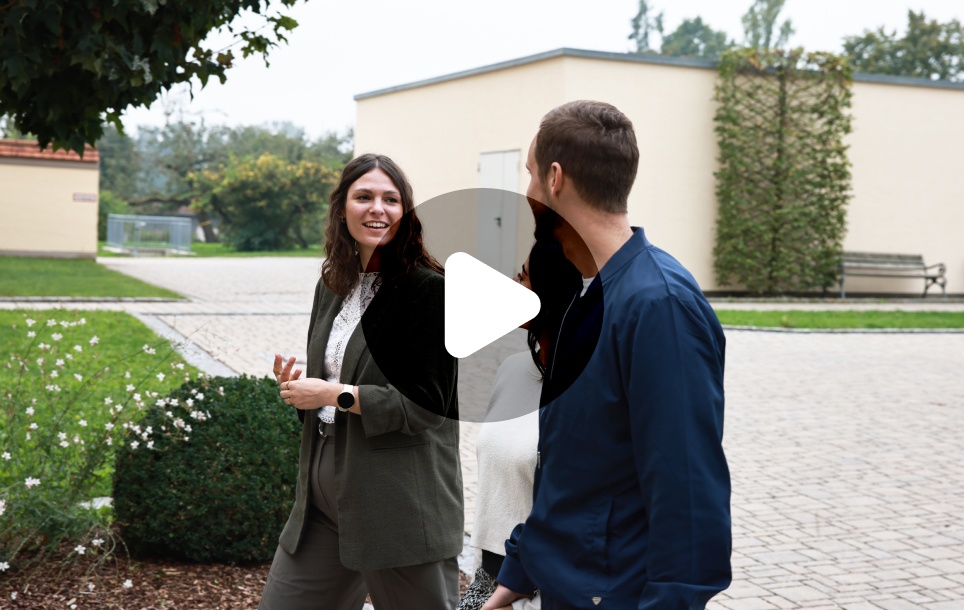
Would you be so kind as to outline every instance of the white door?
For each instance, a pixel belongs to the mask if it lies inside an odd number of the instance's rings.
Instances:
[[[479,203],[477,258],[511,278],[516,274],[516,253],[518,206],[519,196],[516,192],[519,186],[519,178],[520,150],[481,153],[479,167],[481,189]]]

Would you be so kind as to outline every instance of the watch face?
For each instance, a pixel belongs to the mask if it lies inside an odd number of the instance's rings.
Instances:
[[[338,395],[337,401],[339,406],[344,409],[347,409],[353,406],[355,401],[353,394],[350,392],[343,392]]]

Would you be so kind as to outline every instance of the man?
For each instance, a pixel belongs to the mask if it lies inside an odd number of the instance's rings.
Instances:
[[[516,527],[506,545],[507,556],[497,579],[499,585],[482,610],[502,608],[539,588],[543,610],[579,608],[698,609],[731,581],[730,554],[729,473],[722,448],[724,337],[718,320],[690,274],[668,254],[649,243],[641,228],[630,227],[626,202],[636,174],[639,154],[631,121],[611,104],[582,101],[565,104],[546,114],[531,145],[526,166],[531,175],[527,196],[545,204],[566,221],[556,233],[569,257],[585,277],[597,276],[574,302],[562,325],[553,362],[544,385],[533,509],[526,522]]]

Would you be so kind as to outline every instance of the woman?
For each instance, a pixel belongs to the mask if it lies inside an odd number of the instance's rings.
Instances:
[[[552,351],[552,344],[566,309],[578,293],[582,283],[580,273],[566,258],[559,243],[543,239],[536,242],[516,280],[539,296],[541,303],[539,315],[521,327],[528,330],[529,351],[510,355],[500,366],[493,381],[486,417],[477,437],[478,481],[472,545],[482,551],[482,562],[475,575],[475,579],[458,606],[458,610],[478,610],[491,594],[505,554],[504,545],[513,528],[526,519],[532,507],[532,491],[538,439],[538,412],[542,382]],[[515,603],[516,610],[540,608],[537,596],[534,600],[521,600]]]
[[[450,609],[459,598],[457,554],[462,550],[463,504],[459,455],[456,388],[457,361],[444,350],[442,266],[424,249],[421,225],[415,214],[412,188],[400,168],[386,156],[366,154],[349,162],[331,196],[322,275],[316,290],[309,329],[306,378],[276,354],[274,368],[283,400],[297,409],[303,423],[296,499],[269,573],[260,608],[267,610],[360,610],[368,592],[377,610]]]

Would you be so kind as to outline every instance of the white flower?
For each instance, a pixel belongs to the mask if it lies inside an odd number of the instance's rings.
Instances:
[[[159,372],[156,376],[159,381],[163,381],[165,377],[165,376],[163,373]]]
[[[11,600],[16,600],[17,598],[17,592],[15,591],[13,592],[11,592],[10,596]],[[9,566],[5,563],[3,564],[7,567],[4,567],[4,570],[8,568]]]
[[[0,515],[3,515],[5,511],[6,507],[6,505],[5,500],[0,500]]]
[[[58,444],[62,447],[65,448],[69,447],[69,442],[65,440],[63,440]]]
[[[59,323],[61,327],[65,328],[75,325],[65,320],[63,320],[59,322]]]
[[[83,545],[79,545],[75,547],[74,551],[78,553],[80,555],[84,555],[86,551],[86,547],[82,546]]]
[[[92,546],[99,547],[104,543],[104,539],[96,538],[91,541]],[[88,587],[93,591],[92,586]]]
[[[154,443],[154,441],[148,441],[146,447],[149,449],[153,449]]]
[[[131,377],[130,371],[126,371],[124,376],[126,379],[130,379]]]
[[[28,407],[26,410],[26,414],[29,416],[33,416],[35,412],[34,408],[32,407]]]
[[[26,434],[26,440],[31,440],[31,435],[29,431]]]
[[[28,331],[27,336],[28,338],[32,338],[36,337],[36,332],[34,331]]]
[[[110,446],[112,445],[112,441],[111,437],[107,437],[106,439],[106,443],[109,447]]]
[[[92,583],[88,583],[87,587],[89,591],[94,591],[95,587],[96,586]]]
[[[35,422],[33,422],[29,425],[29,429],[34,430],[38,429],[39,425]]]
[[[89,344],[92,346],[97,345],[99,342],[99,338],[95,335],[89,340]]]
[[[42,342],[38,345],[38,349],[41,350],[45,350],[49,348],[50,346]]]
[[[83,350],[82,346],[78,345],[75,345],[73,349],[77,352],[82,352]]]
[[[77,381],[82,381],[83,378],[82,375],[78,374],[75,373],[74,376]]]
[[[55,365],[59,367],[63,367],[65,363],[63,359],[58,359],[55,361]]]
[[[142,398],[140,394],[138,393],[134,393],[132,399],[136,402],[141,401]]]
[[[125,388],[127,392],[132,392],[135,390],[135,386],[132,384],[127,384],[126,388]]]
[[[5,460],[9,461],[10,460],[13,458],[9,452],[4,452],[1,457]]]
[[[35,320],[28,318],[25,321],[28,327],[32,327],[36,322]]]
[[[25,481],[25,484],[27,488],[32,488],[30,487],[36,486],[40,484],[40,480],[35,478],[28,477]]]
[[[106,423],[105,424],[105,429],[108,430],[108,431],[113,429],[114,428],[114,424],[112,422],[108,422]]]
[[[159,399],[155,401],[155,406],[162,407],[166,405],[166,400],[164,399]]]
[[[43,357],[39,357],[41,358],[37,358],[36,362],[38,366],[42,366],[44,359]]]
[[[50,373],[50,377],[52,378],[56,378],[60,376],[59,375],[58,371],[54,370],[53,369]]]
[[[196,396],[197,400],[199,400],[199,401],[204,399],[204,394],[202,393],[198,393]]]
[[[87,427],[88,424],[86,420],[82,419],[79,421],[79,425],[82,427]]]
[[[75,444],[79,444],[83,445],[84,443],[80,437],[76,435],[75,435],[73,439],[73,441]]]
[[[8,570],[10,566],[8,562],[0,562],[0,572],[2,572]],[[14,593],[11,593],[11,599],[16,599],[16,592],[12,592]]]
[[[77,323],[81,325],[86,325],[86,319],[82,317]]]
[[[66,440],[67,436],[67,434],[63,432],[59,432],[58,434],[58,438],[62,440]]]
[[[186,436],[182,439],[186,442],[189,441],[189,437],[187,436]]]
[[[111,405],[113,402],[112,398],[108,397],[104,399],[104,404],[107,405]]]
[[[132,449],[136,449],[139,445],[139,442],[135,440],[131,442],[130,445]]]
[[[124,581],[123,586],[125,588],[131,588],[133,587],[133,583],[131,579],[128,579]]]
[[[178,362],[175,366],[177,369],[182,370],[184,369],[184,364],[180,362]]]
[[[189,399],[186,399],[185,403],[187,407],[193,407],[194,402],[193,399]]]
[[[73,355],[68,353],[69,354],[65,354],[65,358],[69,360],[73,360],[74,359]]]
[[[57,321],[53,319],[49,319],[45,322],[48,327],[52,327],[57,325]]]
[[[51,336],[51,337],[54,341],[58,341],[63,338],[63,335],[59,333],[53,333]]]

